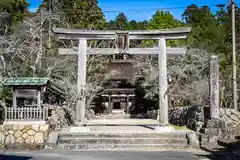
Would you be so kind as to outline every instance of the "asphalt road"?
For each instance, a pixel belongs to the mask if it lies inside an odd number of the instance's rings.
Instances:
[[[2,153],[0,156],[0,160],[208,160],[207,155],[205,154],[195,152],[175,151],[154,151],[156,152],[150,151],[92,151],[70,152],[63,151],[59,152],[49,151],[22,152],[10,151],[6,151],[4,152],[0,152]]]

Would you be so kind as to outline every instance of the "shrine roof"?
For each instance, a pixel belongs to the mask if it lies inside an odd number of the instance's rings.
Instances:
[[[35,87],[48,86],[48,89],[57,94],[65,95],[65,92],[63,88],[62,88],[56,83],[50,80],[50,78],[42,77],[15,77],[13,78],[6,78],[2,83],[3,86],[12,87]]]
[[[109,89],[105,89],[102,93],[106,94],[109,93],[107,94],[111,93],[109,94],[116,93],[134,93],[136,89],[134,88],[113,88]]]
[[[18,77],[16,78],[7,78],[4,80],[2,85],[5,86],[42,86],[47,84],[49,80],[49,78],[45,78],[33,77]]]

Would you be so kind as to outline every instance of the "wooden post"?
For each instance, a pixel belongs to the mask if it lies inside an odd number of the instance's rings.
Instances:
[[[16,90],[13,86],[12,91],[12,103],[14,108],[18,107],[17,106],[17,99],[16,94]]]
[[[109,97],[108,108],[109,114],[112,114],[112,107],[111,109],[112,105],[111,96],[110,94]]]
[[[212,54],[210,61],[210,114],[211,118],[219,119],[219,94],[220,90],[219,85],[219,61],[217,56],[213,55]]]
[[[41,108],[41,91],[38,87],[37,92],[37,107],[40,108]]]
[[[76,104],[76,121],[81,123],[80,124],[81,126],[84,122],[85,116],[85,108],[86,98],[85,94],[86,78],[86,64],[87,59],[86,55],[87,47],[87,40],[85,39],[79,39],[79,47],[78,64],[77,82],[77,91],[78,96]]]
[[[127,95],[126,100],[126,114],[128,114],[129,108],[129,95]]]
[[[159,53],[158,56],[159,74],[159,111],[158,115],[159,125],[163,126],[167,126],[168,124],[168,98],[166,94],[165,94],[167,90],[168,85],[167,78],[167,67],[166,60],[167,62],[166,55],[166,42],[165,38],[162,38],[158,40]]]

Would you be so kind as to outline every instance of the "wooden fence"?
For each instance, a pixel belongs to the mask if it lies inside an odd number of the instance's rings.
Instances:
[[[5,121],[43,121],[47,120],[48,116],[48,108],[46,107],[36,108],[38,107],[22,107],[16,108],[10,107],[6,107],[5,110]]]

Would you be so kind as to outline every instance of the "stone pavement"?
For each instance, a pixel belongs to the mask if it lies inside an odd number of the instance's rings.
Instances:
[[[88,126],[90,130],[90,132],[99,133],[154,133],[154,130],[150,128],[139,126]]]
[[[158,121],[153,119],[93,119],[95,120],[90,120],[86,121],[86,123],[85,124],[89,126],[94,125],[157,125],[158,123]]]
[[[58,152],[51,151],[51,152],[44,151],[20,152],[12,151],[8,150],[10,151],[6,151],[0,155],[0,159],[3,160],[80,160],[78,159],[87,160],[208,160],[208,154],[204,152],[195,150],[187,151],[183,151],[175,150],[169,151],[165,150],[156,152],[149,152],[143,151],[139,152],[135,151],[93,151],[89,152],[87,151],[77,152],[73,152],[69,151],[69,152],[64,151]]]

